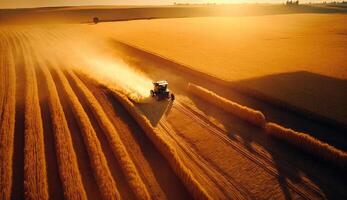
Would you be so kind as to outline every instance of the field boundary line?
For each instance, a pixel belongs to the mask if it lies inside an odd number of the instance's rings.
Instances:
[[[229,81],[222,79],[216,77],[210,74],[196,70],[194,68],[187,64],[182,63],[178,61],[159,54],[134,44],[119,40],[115,40],[115,42],[124,48],[128,49],[137,53],[143,54],[151,57],[155,59],[160,59],[160,60],[170,64],[177,70],[184,74],[188,74],[199,78],[211,83],[221,86],[225,88],[232,89],[238,92],[247,96],[252,97],[263,102],[267,103],[280,109],[289,112],[296,114],[307,119],[315,121],[321,123],[346,131],[347,129],[347,122],[343,122],[336,120],[330,118],[294,105],[285,102],[274,97],[269,96],[252,89],[246,88],[242,86],[236,82]]]

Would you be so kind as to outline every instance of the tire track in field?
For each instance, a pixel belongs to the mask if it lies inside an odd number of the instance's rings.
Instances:
[[[110,132],[106,133],[100,124],[108,119],[103,119],[96,115],[95,112],[103,112],[102,108],[93,108],[93,105],[98,104],[98,102],[94,96],[90,96],[86,97],[84,91],[82,91],[75,79],[73,72],[69,71],[65,71],[65,75],[82,106],[87,115],[90,121],[98,139],[101,145],[102,151],[104,153],[107,160],[107,163],[111,173],[119,190],[121,198],[126,199],[142,199],[136,197],[134,191],[135,188],[131,188],[128,182],[121,165],[117,160],[113,152],[109,142],[111,138],[106,137],[107,134],[114,135],[118,133],[114,132]],[[101,109],[101,110],[97,111],[94,109]]]
[[[161,131],[166,133],[170,140],[175,144],[176,148],[186,162],[185,163],[190,166],[191,169],[194,169],[194,174],[201,182],[209,192],[214,197],[222,199],[226,198],[241,199],[253,199],[252,194],[245,188],[241,186],[243,185],[238,185],[236,181],[229,177],[227,178],[217,170],[206,160],[200,155],[191,148],[189,146],[186,142],[177,136],[176,132],[172,129],[168,122],[163,118],[160,123],[160,128],[163,130]]]
[[[0,198],[5,200],[10,199],[11,193],[11,188],[13,183],[12,179],[13,169],[12,170],[13,164],[12,160],[14,145],[15,114],[16,106],[15,108],[16,94],[16,73],[14,64],[13,59],[13,55],[9,48],[10,42],[9,44],[8,40],[4,43],[2,40],[1,47],[5,47],[0,52],[0,67],[2,70],[0,76],[2,77],[6,77],[8,78],[2,79],[4,86],[0,92],[5,96],[2,95],[0,111],[1,109],[0,118]]]
[[[242,149],[242,145],[239,140],[238,142],[231,140],[226,136],[227,132],[219,127],[217,126],[212,122],[201,114],[182,102],[180,102],[179,107],[181,107],[183,112],[187,112],[188,115],[192,116],[195,120],[200,121],[199,123],[207,128],[208,128],[220,137],[223,142],[231,145],[235,145]],[[303,187],[304,188],[317,196],[324,198],[324,196],[321,192],[318,187],[314,185],[305,177],[301,177],[303,184],[298,185],[301,187],[293,186],[297,187],[300,191]],[[276,173],[277,173],[275,164],[269,155],[268,155],[262,151],[255,148],[256,153],[260,158],[260,160],[262,160],[269,165],[268,167],[274,169],[270,170]],[[285,172],[288,176],[295,176],[293,175],[292,174],[292,170],[296,168],[296,166],[294,166],[287,162],[285,162],[286,166],[283,166],[281,170]],[[337,190],[334,192],[338,192]],[[334,190],[334,188],[331,189]]]
[[[250,156],[254,157],[253,154],[247,152],[244,148],[243,144],[239,140],[235,141],[236,140],[231,140],[227,136],[228,133],[222,129],[212,122],[202,114],[193,109],[185,103],[180,101],[177,105],[176,109],[180,109],[183,113],[184,112],[197,122],[206,128],[211,130],[211,133],[215,135],[221,139],[223,143],[233,146],[241,151],[246,153]],[[318,187],[314,185],[305,177],[301,177],[301,182],[296,185],[296,183],[289,183],[291,186],[296,187],[296,190],[305,190],[302,192],[308,191],[313,195],[321,198],[325,198],[321,191]],[[258,156],[258,163],[264,163],[264,167],[269,168],[270,173],[274,173],[274,176],[279,176],[278,172],[277,172],[275,163],[273,161],[270,156],[263,151],[257,148],[252,149]],[[299,169],[296,169],[296,166],[286,161],[282,161],[285,165],[280,169],[288,176],[294,176],[292,170],[299,171]],[[340,193],[342,192],[333,188],[329,188],[336,193]]]
[[[93,81],[81,75],[80,78],[82,80],[97,99],[111,121],[119,133],[120,138],[126,147],[132,160],[133,160],[136,167],[149,192],[152,199],[190,199],[192,198],[184,186],[169,165],[166,160],[158,151],[146,136],[146,135],[131,116],[127,112],[123,107],[108,91],[108,90],[102,87]]]
[[[175,108],[176,108],[204,127],[209,130],[209,132],[216,136],[224,143],[232,147],[240,153],[266,171],[271,175],[275,177],[279,176],[274,164],[264,153],[257,151],[257,153],[261,158],[255,156],[248,152],[244,148],[241,144],[235,142],[227,138],[225,131],[222,130],[203,116],[192,109],[189,106],[182,102],[178,102],[175,104]],[[311,184],[306,181],[305,184],[300,184],[300,187],[299,187],[291,182],[287,182],[289,187],[303,198],[308,199],[316,198],[318,197],[323,199],[325,197],[321,193],[317,187]],[[286,173],[290,174],[290,170],[286,168]]]

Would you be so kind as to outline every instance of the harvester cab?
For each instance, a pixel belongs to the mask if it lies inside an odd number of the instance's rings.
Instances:
[[[170,100],[171,98],[172,102],[175,98],[174,94],[169,92],[168,86],[168,82],[164,80],[161,81],[153,82],[154,89],[150,91],[152,97],[157,98],[155,99],[159,101],[165,99]]]

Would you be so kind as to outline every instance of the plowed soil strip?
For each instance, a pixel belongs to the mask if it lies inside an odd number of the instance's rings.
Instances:
[[[63,87],[66,92],[68,100],[75,116],[76,120],[77,120],[83,135],[83,139],[86,146],[95,178],[102,196],[105,199],[119,199],[120,195],[110,171],[107,162],[106,158],[102,150],[101,146],[94,129],[87,114],[86,113],[74,92],[65,76],[59,68],[55,68],[55,72],[56,72],[61,83]]]
[[[104,151],[106,155],[110,152],[111,154],[107,156],[110,167],[112,168],[110,162],[114,156],[117,160],[117,165],[120,170],[115,172],[118,174],[123,173],[125,177],[126,181],[124,184],[119,184],[117,178],[117,184],[121,191],[123,189],[119,187],[130,186],[133,192],[126,192],[130,194],[134,193],[137,199],[149,199],[150,197],[146,188],[140,176],[123,143],[120,138],[118,133],[101,106],[98,101],[95,97],[78,77],[70,70],[68,70],[67,73],[71,85],[78,96],[82,104],[93,124],[94,129],[100,131],[97,131],[99,139],[102,145]],[[123,193],[124,192],[120,191],[123,198],[129,199],[130,197],[125,197]]]
[[[48,189],[44,148],[43,126],[42,124],[40,104],[39,105],[38,89],[36,77],[35,68],[32,55],[29,48],[25,44],[24,48],[25,62],[25,69],[27,80],[26,84],[25,103],[25,129],[24,164],[24,184],[25,194],[26,198],[31,199],[48,199]]]
[[[79,76],[93,94],[98,100],[112,123],[116,125],[115,127],[119,133],[120,138],[126,148],[149,192],[152,199],[190,199],[192,198],[180,180],[172,170],[165,159],[157,150],[136,122],[127,112],[119,102],[107,91],[109,90],[103,88],[93,81],[82,76]]]
[[[0,108],[2,112],[0,116],[0,199],[10,199],[12,183],[12,160],[14,145],[15,112],[16,88],[16,83],[15,66],[14,66],[12,53],[8,50],[1,49],[5,51],[0,51],[0,67],[2,70],[0,75],[5,82],[0,83],[5,85],[2,92],[1,90],[0,92],[4,94],[2,104]],[[5,44],[2,43],[1,45],[6,48]],[[3,77],[7,77],[6,79]]]

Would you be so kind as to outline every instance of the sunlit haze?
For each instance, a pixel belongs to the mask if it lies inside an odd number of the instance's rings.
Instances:
[[[47,1],[41,0],[0,0],[0,8],[12,8],[35,7],[40,7],[63,6],[68,6],[91,5],[171,5],[175,3],[183,3],[198,4],[205,3],[228,4],[252,3],[282,3],[286,0],[148,0],[144,1],[138,0],[129,0],[125,1],[117,0],[103,0],[99,1],[93,0],[75,0],[77,1],[57,0]],[[300,2],[322,2],[322,0],[303,0]]]

